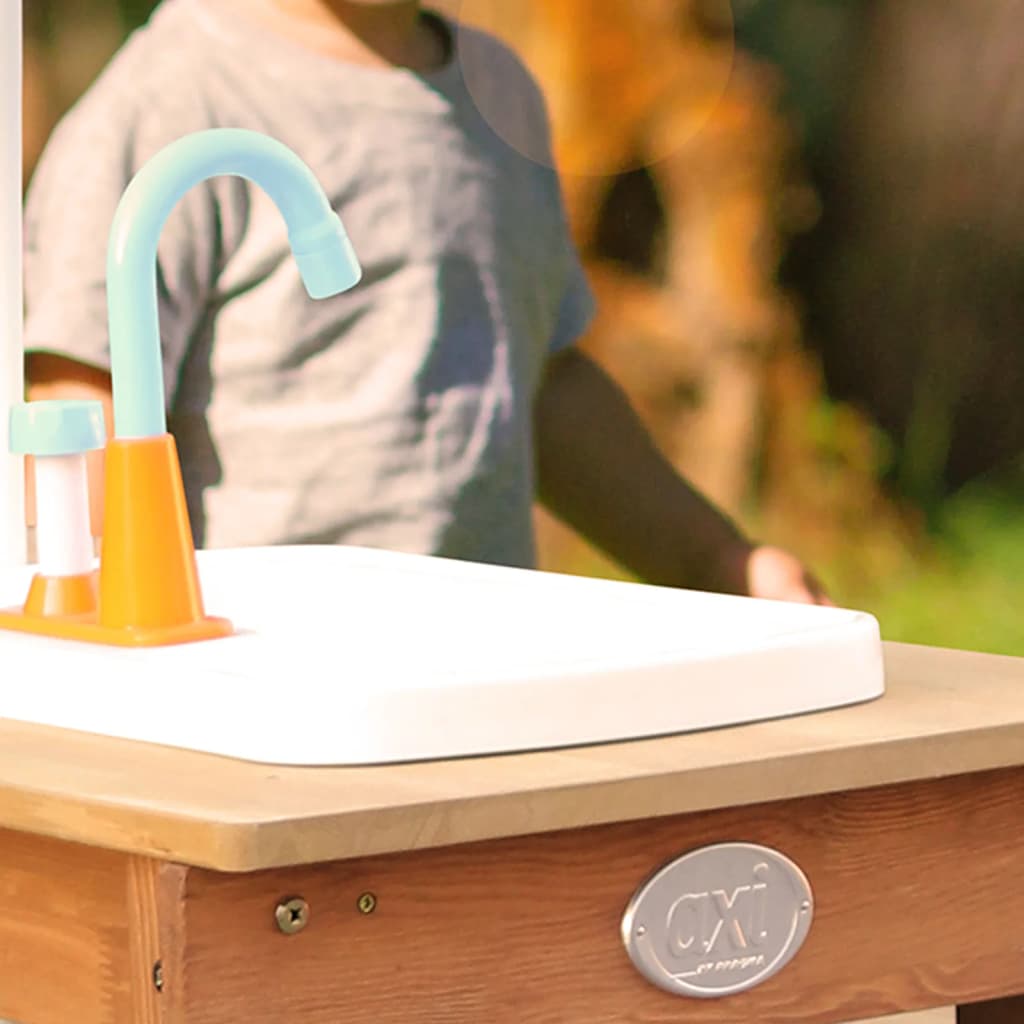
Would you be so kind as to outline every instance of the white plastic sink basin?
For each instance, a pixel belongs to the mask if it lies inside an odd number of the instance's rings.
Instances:
[[[879,625],[867,614],[523,571],[346,547],[302,547],[199,552],[199,565],[207,612],[232,619],[241,634],[227,639],[155,650],[116,649],[0,631],[0,717],[277,764],[328,765],[380,763],[510,752],[649,737],[803,713],[874,699],[884,691]],[[24,598],[32,570],[0,573],[0,606],[19,605]]]

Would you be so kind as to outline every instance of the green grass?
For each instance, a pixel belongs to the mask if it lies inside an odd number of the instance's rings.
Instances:
[[[939,517],[933,552],[927,560],[900,578],[888,580],[875,594],[861,595],[856,604],[879,617],[884,639],[1024,657],[1024,490],[1015,485],[998,487],[979,485],[950,498]]]

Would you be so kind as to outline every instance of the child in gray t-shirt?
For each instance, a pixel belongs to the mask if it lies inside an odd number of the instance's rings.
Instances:
[[[557,178],[549,163],[522,155],[548,152],[548,125],[537,87],[515,57],[495,40],[420,11],[417,0],[295,3],[282,0],[165,0],[147,27],[135,34],[55,133],[32,182],[27,206],[26,343],[32,396],[109,394],[104,277],[107,236],[119,197],[135,172],[164,145],[189,132],[220,126],[261,130],[290,146],[312,167],[345,223],[365,272],[359,288],[322,303],[306,299],[277,209],[257,188],[238,178],[218,178],[192,190],[170,217],[159,251],[160,314],[170,428],[177,438],[196,541],[206,547],[288,543],[347,543],[530,567],[534,560],[531,508],[535,494],[633,570],[655,582],[804,600],[822,599],[798,562],[779,550],[752,545],[669,468],[610,381],[573,345],[587,328],[594,304],[566,227]],[[499,104],[525,145],[512,147],[481,113],[462,72],[486,67],[491,111]]]

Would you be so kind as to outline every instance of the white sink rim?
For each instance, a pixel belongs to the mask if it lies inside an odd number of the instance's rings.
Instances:
[[[0,632],[0,664],[24,667],[29,686],[0,687],[0,717],[265,763],[314,766],[376,764],[487,755],[626,741],[814,712],[875,699],[884,693],[881,640],[877,620],[864,612],[802,606],[481,565],[360,548],[310,546],[203,551],[197,554],[208,613],[230,617],[242,631],[237,637],[174,648],[123,650]],[[0,605],[20,602],[33,570],[0,573]],[[397,642],[379,620],[384,613],[405,611],[405,643]],[[355,671],[324,670],[345,649]],[[314,578],[329,582],[302,610],[291,594],[315,595]],[[490,621],[497,604],[504,618]],[[423,598],[444,591],[446,600]]]

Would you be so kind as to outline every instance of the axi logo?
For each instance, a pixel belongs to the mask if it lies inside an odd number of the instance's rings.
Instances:
[[[658,871],[634,896],[623,919],[622,936],[634,965],[652,982],[669,991],[693,996],[718,997],[749,989],[781,970],[795,955],[809,932],[813,911],[813,898],[808,880],[794,863],[778,852],[750,844],[730,843],[692,851]]]

